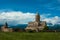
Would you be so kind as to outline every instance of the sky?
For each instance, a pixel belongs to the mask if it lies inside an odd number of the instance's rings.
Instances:
[[[35,20],[34,17],[35,19],[36,12],[40,12],[39,13],[41,17],[41,21],[46,21],[48,23],[56,24],[60,24],[60,0],[0,0],[0,24],[4,24],[7,20],[8,24],[12,25],[13,23],[13,25],[20,24],[27,24],[27,23]]]

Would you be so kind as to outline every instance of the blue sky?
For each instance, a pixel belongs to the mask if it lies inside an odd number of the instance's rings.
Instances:
[[[45,20],[51,19],[54,20],[54,18],[59,18],[56,20],[57,21],[57,20],[60,19],[60,0],[0,0],[0,13],[1,15],[0,15],[0,19],[3,18],[3,17],[1,17],[2,16],[2,14],[6,15],[4,17],[7,17],[5,18],[4,21],[6,18],[8,19],[8,18],[11,18],[9,16],[6,16],[7,14],[8,13],[11,16],[13,12],[13,14],[15,15],[14,13],[17,13],[17,14],[22,12],[23,15],[29,13],[29,15],[28,16],[30,16],[31,14],[36,14],[37,10],[41,14],[41,16],[44,15],[44,18],[41,18]],[[26,20],[29,22],[30,19],[28,20],[27,19],[25,20],[24,18],[25,22],[26,22]],[[49,16],[47,16],[49,14]],[[58,21],[60,23],[60,21]],[[33,20],[30,20],[33,21]],[[13,22],[13,21],[10,21]],[[47,19],[47,18],[49,18]],[[3,13],[4,12],[4,13]],[[7,12],[7,13],[6,13]],[[14,16],[15,17],[15,16]],[[44,18],[45,18],[45,19]],[[2,19],[3,20],[3,19]],[[21,20],[21,19],[20,19]],[[15,22],[15,21],[14,22]]]
[[[45,14],[49,13],[54,14],[52,16],[58,15],[59,17],[60,15],[60,0],[0,0],[0,10],[6,9],[7,10],[22,11],[23,12],[31,12],[36,13],[34,12],[38,11],[42,14],[43,13],[47,13]],[[58,14],[57,15],[57,13],[58,13]]]

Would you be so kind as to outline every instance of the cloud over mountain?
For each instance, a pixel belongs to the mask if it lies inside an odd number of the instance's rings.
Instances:
[[[60,17],[56,16],[49,18],[45,18],[44,21],[46,21],[48,23],[52,23],[53,25],[56,24],[60,24]]]
[[[15,25],[18,24],[25,24],[31,21],[32,21],[36,20],[34,19],[36,14],[34,13],[28,13],[30,12],[24,13],[20,11],[11,11],[9,12],[1,12],[0,15],[0,24],[2,24],[6,22],[7,20],[8,24],[12,25],[11,24]],[[40,17],[41,15],[41,20],[43,21],[47,21],[45,22],[55,24],[60,24],[60,17],[58,16],[50,17],[48,17],[52,15],[50,14],[41,14]]]
[[[11,23],[14,24],[22,24],[26,23],[30,21],[33,21],[34,19],[34,15],[36,14],[32,13],[28,13],[30,12],[25,13],[18,11],[13,11],[9,12],[1,12],[0,15],[0,23],[3,23],[7,21],[7,22],[11,24]]]

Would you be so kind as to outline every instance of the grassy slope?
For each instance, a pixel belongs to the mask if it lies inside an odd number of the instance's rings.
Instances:
[[[18,32],[13,32],[9,33],[5,32],[7,33],[1,32],[0,33],[0,40],[60,40],[60,32],[54,33],[56,32],[45,32],[33,33],[28,33],[20,32],[22,33]]]

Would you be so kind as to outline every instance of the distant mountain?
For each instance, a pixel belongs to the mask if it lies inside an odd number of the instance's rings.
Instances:
[[[53,24],[51,23],[47,23],[47,26],[53,26]]]
[[[49,29],[50,30],[60,30],[60,24],[54,24],[54,25],[50,23],[49,27],[48,25]]]
[[[60,30],[60,25],[59,24],[55,24],[55,26],[54,24],[55,30]]]
[[[0,27],[2,26],[4,25],[0,25]]]
[[[19,28],[23,29],[27,27],[27,24],[19,24],[15,26],[9,26],[12,28]]]

